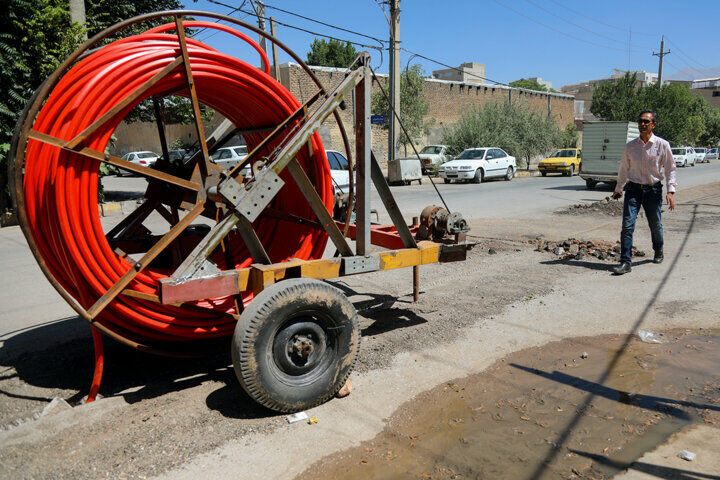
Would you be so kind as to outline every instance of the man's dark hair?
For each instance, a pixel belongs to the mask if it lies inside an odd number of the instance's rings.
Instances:
[[[638,116],[639,119],[643,114],[650,113],[652,116],[652,121],[653,123],[657,123],[657,114],[655,111],[651,110],[642,110]]]

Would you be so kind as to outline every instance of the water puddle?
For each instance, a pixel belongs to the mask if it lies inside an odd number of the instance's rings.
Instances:
[[[683,427],[700,422],[720,425],[720,335],[716,332],[670,332],[665,335],[666,344],[646,344],[634,337],[623,349],[625,337],[613,336],[591,337],[562,341],[512,354],[483,372],[436,388],[407,403],[394,414],[382,434],[358,447],[326,458],[312,466],[298,478],[386,479],[393,478],[442,479],[505,479],[576,478],[597,479],[610,478]]]

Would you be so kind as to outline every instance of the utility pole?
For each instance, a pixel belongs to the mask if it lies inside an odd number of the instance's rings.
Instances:
[[[396,159],[396,136],[399,131],[399,123],[392,110],[400,114],[400,61],[399,48],[400,38],[400,25],[399,21],[400,7],[399,9],[400,0],[388,0],[390,7],[390,38],[389,51],[390,57],[389,78],[390,100],[391,108],[388,115],[389,124],[388,141],[388,161]]]
[[[251,2],[255,11],[257,17],[258,27],[264,32],[266,31],[265,24],[265,9],[264,4],[260,1]],[[267,56],[267,46],[265,37],[259,34],[259,40],[260,46],[264,51]]]
[[[661,38],[660,52],[651,54],[654,56],[659,56],[658,82],[658,86],[662,87],[663,61],[663,57],[666,55],[671,53],[669,49],[666,53],[664,50],[664,34]]]
[[[273,41],[272,45],[273,63],[273,72],[274,78],[278,81],[280,81],[280,77],[278,61],[278,52],[276,43]],[[275,22],[274,17],[270,16],[270,26],[271,34],[275,39],[276,35]]]

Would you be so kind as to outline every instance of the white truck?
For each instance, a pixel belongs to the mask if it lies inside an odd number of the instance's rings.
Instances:
[[[587,189],[592,189],[600,182],[605,182],[611,184],[616,184],[619,167],[626,144],[639,136],[638,123],[622,121],[601,121],[597,122],[586,122],[583,127],[582,148],[583,153],[579,177],[585,180]]]

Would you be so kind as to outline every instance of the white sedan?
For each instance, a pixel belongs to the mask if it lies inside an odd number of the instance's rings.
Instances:
[[[508,155],[504,150],[494,147],[480,147],[466,149],[452,161],[443,164],[438,168],[438,173],[445,183],[449,183],[453,180],[471,181],[479,184],[489,178],[501,177],[508,181],[512,179],[517,168],[515,157]]]
[[[707,149],[703,147],[702,147],[694,147],[694,148],[696,155],[696,159],[695,159],[697,163],[704,163],[709,161],[707,159],[706,161]]]
[[[157,160],[161,156],[151,151],[138,151],[134,152],[129,152],[125,154],[121,157],[122,159],[141,166],[148,167],[148,168],[153,167]],[[118,176],[133,175],[133,173],[122,169],[118,169]]]
[[[689,165],[691,166],[695,166],[696,160],[696,153],[692,147],[677,147],[672,149],[672,153],[676,166],[685,167]]]

